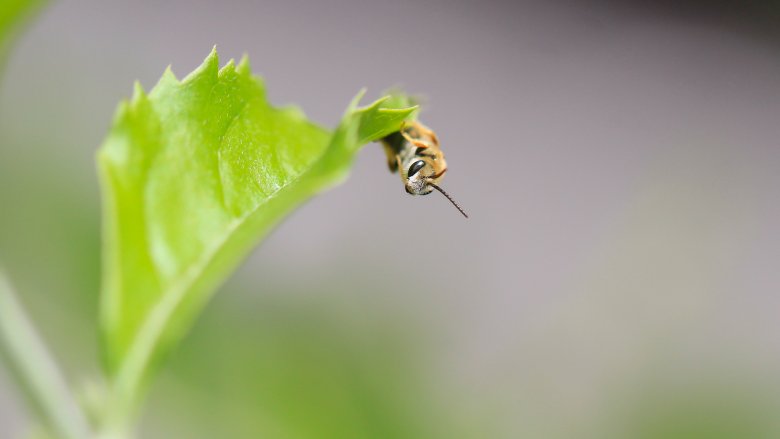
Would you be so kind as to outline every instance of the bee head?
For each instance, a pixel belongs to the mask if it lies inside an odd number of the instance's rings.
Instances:
[[[448,199],[460,212],[464,217],[468,218],[468,215],[463,210],[438,184],[444,173],[442,172],[438,175],[435,174],[433,165],[422,159],[413,162],[405,171],[406,175],[405,182],[405,188],[406,192],[412,195],[426,195],[431,193],[434,189],[438,191]]]
[[[426,195],[432,192],[433,190],[429,183],[434,181],[434,183],[438,180],[432,177],[435,173],[432,165],[425,159],[420,159],[412,162],[409,167],[405,171],[405,188],[406,192],[412,195]]]

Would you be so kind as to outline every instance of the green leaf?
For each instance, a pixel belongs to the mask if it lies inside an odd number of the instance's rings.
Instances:
[[[105,360],[123,411],[130,408],[156,363],[185,332],[214,291],[225,280],[249,252],[283,218],[310,197],[344,180],[359,146],[396,131],[416,108],[390,108],[380,100],[365,108],[356,108],[362,93],[353,100],[335,133],[311,123],[296,107],[274,108],[267,102],[262,80],[252,76],[246,58],[236,67],[232,61],[219,70],[218,56],[214,50],[197,70],[179,82],[169,68],[148,96],[137,84],[133,100],[121,104],[112,127],[97,156],[104,203],[104,253],[101,316]]]
[[[19,32],[25,23],[45,4],[45,0],[2,0],[0,3],[0,67],[1,67],[10,48],[12,40]]]

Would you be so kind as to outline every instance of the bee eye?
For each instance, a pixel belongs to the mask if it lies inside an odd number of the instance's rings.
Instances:
[[[421,160],[418,160],[411,165],[408,170],[407,177],[407,178],[411,177],[417,173],[418,172],[425,166],[425,162]]]

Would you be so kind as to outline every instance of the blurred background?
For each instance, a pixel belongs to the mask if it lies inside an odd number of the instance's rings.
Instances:
[[[99,373],[96,326],[99,267],[99,195],[93,159],[120,100],[130,95],[134,79],[151,89],[169,63],[180,78],[197,66],[216,43],[223,61],[249,54],[255,72],[265,77],[274,104],[298,103],[313,120],[333,127],[356,90],[367,85],[370,99],[396,84],[427,97],[421,119],[439,133],[451,169],[443,186],[472,216],[465,221],[443,197],[409,197],[397,176],[388,174],[380,146],[366,146],[346,184],[312,200],[281,225],[216,296],[155,383],[139,429],[142,438],[623,438],[780,438],[780,7],[776,1],[425,1],[295,0],[257,2],[60,0],[49,5],[15,45],[0,84],[0,259],[75,387],[89,391]],[[0,438],[23,437],[29,429],[30,418],[7,372],[0,366]],[[410,255],[419,245],[432,250],[424,261]]]

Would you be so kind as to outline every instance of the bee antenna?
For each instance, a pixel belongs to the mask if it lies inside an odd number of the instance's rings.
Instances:
[[[462,208],[445,192],[442,188],[435,184],[430,182],[427,183],[444,195],[460,212],[465,218],[469,218],[468,216]]]

